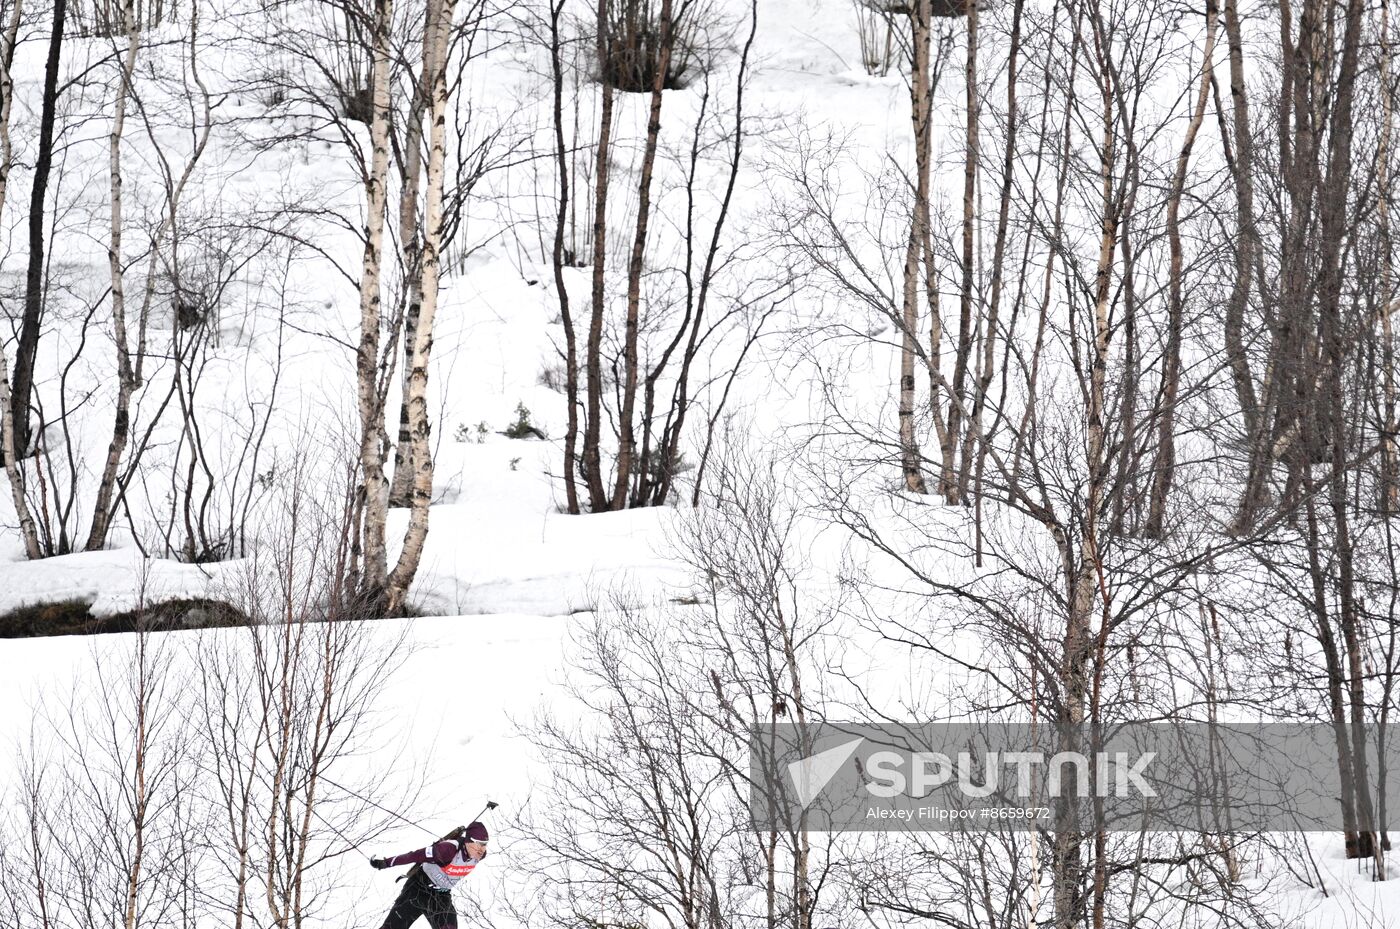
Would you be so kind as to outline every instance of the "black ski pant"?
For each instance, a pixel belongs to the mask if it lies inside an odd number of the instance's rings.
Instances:
[[[407,929],[420,917],[425,918],[432,929],[458,929],[457,915],[451,893],[434,889],[420,872],[407,879],[404,887],[383,923],[382,929]]]

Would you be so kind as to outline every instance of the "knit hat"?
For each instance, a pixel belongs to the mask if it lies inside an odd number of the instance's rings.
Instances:
[[[485,825],[478,821],[474,821],[466,827],[465,834],[465,840],[467,841],[485,844],[489,841],[489,833]]]

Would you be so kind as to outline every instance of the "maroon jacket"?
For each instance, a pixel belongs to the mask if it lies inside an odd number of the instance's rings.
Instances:
[[[470,874],[481,859],[473,858],[465,849],[465,845],[453,840],[443,840],[423,848],[384,859],[386,866],[397,866],[409,864],[422,864],[424,875],[436,890],[451,891],[456,883]]]

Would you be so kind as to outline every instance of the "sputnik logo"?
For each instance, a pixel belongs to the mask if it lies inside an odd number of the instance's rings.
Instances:
[[[864,741],[864,737],[859,737],[840,745],[788,764],[788,771],[802,809],[806,808],[823,790]]]

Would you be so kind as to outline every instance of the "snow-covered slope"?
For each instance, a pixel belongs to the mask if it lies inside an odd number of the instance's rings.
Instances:
[[[430,533],[411,603],[419,618],[358,623],[360,646],[396,657],[361,722],[356,751],[327,773],[384,804],[361,809],[374,838],[362,848],[329,837],[317,873],[320,925],[374,927],[396,889],[394,875],[369,871],[366,854],[403,851],[462,822],[492,798],[499,846],[464,889],[464,906],[481,908],[480,925],[534,928],[505,914],[528,886],[548,881],[518,824],[523,813],[550,818],[558,782],[520,730],[545,707],[567,720],[589,714],[575,693],[580,633],[620,590],[665,621],[685,621],[661,610],[695,602],[703,582],[672,547],[687,515],[683,506],[567,517],[559,484],[565,404],[554,378],[563,334],[551,278],[540,251],[552,187],[531,155],[553,152],[543,52],[507,34],[462,75],[474,132],[497,132],[515,157],[481,180],[452,253],[436,330],[431,385],[436,474]],[[841,708],[861,707],[851,688],[883,712],[962,713],[978,678],[957,660],[989,647],[966,627],[939,623],[942,608],[906,566],[946,584],[985,580],[992,591],[1009,551],[1030,576],[1058,571],[1044,528],[1028,517],[989,506],[976,530],[990,541],[985,567],[947,553],[973,535],[968,511],[897,493],[894,469],[872,468],[867,447],[842,461],[824,421],[834,410],[888,432],[899,363],[887,319],[854,300],[800,281],[773,338],[756,347],[729,403],[758,458],[771,453],[794,496],[850,491],[870,531],[909,559],[894,565],[829,514],[803,513],[795,533],[803,594],[822,606],[860,583],[860,608],[825,627],[812,661],[813,693]],[[268,428],[260,459],[210,481],[241,493],[258,486],[249,533],[253,554],[277,539],[283,505],[297,493],[328,499],[354,439],[355,268],[362,192],[343,145],[330,134],[263,149],[249,140],[272,129],[267,106],[238,81],[245,72],[273,66],[250,53],[234,18],[214,22],[204,69],[222,98],[210,159],[195,177],[194,211],[204,220],[298,205],[315,251],[270,243],[265,260],[230,284],[230,311],[209,348],[198,395],[218,461],[229,461],[264,422]],[[909,92],[901,75],[869,76],[861,66],[850,0],[760,0],[754,67],[746,104],[755,125],[730,227],[755,278],[785,266],[775,227],[786,221],[793,148],[813,141],[832,161],[842,216],[880,223],[875,176],[911,161]],[[106,550],[25,562],[8,494],[0,493],[0,610],[58,599],[82,598],[101,616],[172,597],[235,597],[251,563],[246,556],[196,565],[170,557],[180,530],[164,483],[134,484],[127,526]],[[8,695],[0,714],[0,802],[18,802],[28,759],[59,747],[67,714],[88,699],[102,670],[119,675],[138,640],[125,636],[0,641]],[[75,361],[69,385],[57,373],[82,334],[83,308],[101,303],[107,264],[99,235],[70,235],[55,262],[64,282],[39,392],[51,409],[65,390],[84,398],[51,441],[73,438],[79,483],[92,478],[110,426],[113,365],[106,337]],[[1345,860],[1335,836],[1311,837],[1314,872],[1282,875],[1278,858],[1259,856],[1246,880],[1279,922],[1317,929],[1400,924],[1400,881],[1376,886]],[[53,198],[72,228],[105,221],[105,121],[95,116],[72,134]],[[668,92],[653,247],[660,255],[677,248],[685,145],[704,87]],[[935,197],[944,208],[960,199],[959,83],[951,66],[939,91]],[[158,121],[149,138],[128,138],[132,216],[160,202],[153,139],[183,153],[189,139]],[[252,649],[246,629],[161,634],[178,687],[192,687],[201,648]],[[179,72],[182,32],[170,27],[149,52],[155,70],[140,77],[154,112],[184,104],[155,74]],[[618,175],[633,181],[646,99],[637,94],[619,99]],[[15,59],[21,120],[34,121],[42,43],[28,41]],[[152,430],[150,468],[177,470],[168,453],[180,431],[173,421]],[[24,234],[13,191],[27,187],[27,165],[17,166],[2,231],[15,244]],[[67,68],[75,75],[106,52],[99,40],[75,41]],[[511,439],[502,434],[524,409],[548,438]],[[882,636],[913,632],[949,653],[937,659]],[[735,48],[719,55],[714,92],[732,94]],[[595,101],[588,86],[578,93],[585,150]],[[162,397],[153,388],[137,400],[137,422],[149,422]],[[587,272],[572,268],[567,280],[578,306],[587,302]],[[700,167],[703,195],[720,175],[717,161]],[[79,494],[69,531],[84,529],[86,499]],[[388,538],[401,537],[406,513],[391,511]],[[73,105],[101,112],[99,87]],[[17,287],[13,261],[4,266],[2,296]],[[169,319],[156,323],[158,341],[176,337]],[[723,344],[713,368],[722,371],[734,348]],[[736,17],[750,8],[744,0],[724,0]],[[1043,374],[1057,390],[1065,370]],[[237,511],[232,493],[215,510]]]

